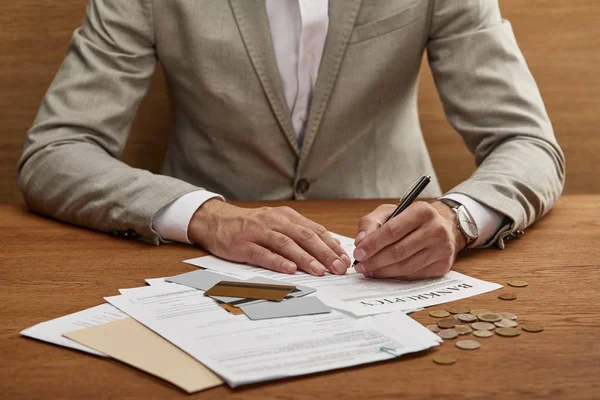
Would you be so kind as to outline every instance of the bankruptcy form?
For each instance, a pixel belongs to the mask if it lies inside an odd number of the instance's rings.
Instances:
[[[107,301],[160,335],[205,365],[225,380],[231,387],[263,381],[318,372],[384,360],[435,346],[439,343],[430,332],[402,313],[392,316],[393,321],[379,321],[369,318],[357,320],[335,311],[325,314],[267,320],[253,321],[242,315],[238,316],[225,312],[210,298],[204,296],[204,292],[179,285],[159,285],[129,290],[120,296],[106,297]]]

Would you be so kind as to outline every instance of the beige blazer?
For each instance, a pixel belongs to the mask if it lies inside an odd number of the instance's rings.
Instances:
[[[417,85],[421,56],[426,51],[448,119],[474,154],[478,169],[468,180],[451,190],[467,195],[508,216],[514,223],[496,239],[516,234],[548,211],[561,193],[564,177],[564,161],[538,90],[514,38],[510,23],[501,19],[496,0],[329,0],[330,24],[302,147],[296,141],[271,43],[264,0],[90,0],[83,26],[74,33],[66,58],[43,101],[35,121],[26,138],[25,149],[18,166],[18,181],[28,205],[34,210],[65,221],[120,235],[126,232],[153,243],[160,242],[151,225],[154,212],[183,194],[203,187],[232,199],[285,199],[398,197],[419,174],[435,174],[420,130],[417,106]],[[129,167],[119,160],[138,107],[147,90],[157,60],[162,64],[175,105],[175,133],[160,175]],[[423,196],[440,196],[439,184],[435,178]]]

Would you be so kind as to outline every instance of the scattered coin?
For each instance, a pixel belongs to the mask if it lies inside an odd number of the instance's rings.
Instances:
[[[471,310],[470,313],[471,314],[478,317],[479,315],[488,313],[492,312],[487,309],[473,309],[475,310]]]
[[[501,319],[500,321],[494,322],[494,325],[501,328],[514,328],[518,326],[518,323],[509,319]]]
[[[534,333],[541,332],[545,329],[544,328],[542,325],[534,323],[526,323],[521,326],[523,330]]]
[[[463,323],[459,320],[458,315],[461,315],[459,314],[455,314],[453,315],[452,316],[454,320],[455,320],[457,324],[461,324]]]
[[[493,336],[493,332],[488,330],[475,330],[473,333],[474,336],[482,338],[487,338]]]
[[[433,310],[429,312],[429,315],[436,318],[444,318],[449,316],[451,314],[446,311],[446,310],[439,309],[437,310]]]
[[[474,315],[464,313],[462,314],[458,314],[454,317],[457,317],[459,321],[468,323],[477,321],[478,318]]]
[[[457,337],[459,335],[458,334],[455,330],[451,329],[444,329],[437,333],[441,338],[446,339],[453,339]]]
[[[442,328],[443,329],[447,329],[454,328],[457,324],[455,320],[453,319],[443,319],[437,322],[438,327]]]
[[[452,314],[465,314],[470,312],[471,311],[469,308],[462,306],[450,306],[452,307],[448,307],[446,310]]]
[[[472,324],[471,325],[472,329],[480,331],[490,331],[495,329],[496,327],[493,323],[485,322],[476,322]]]
[[[453,364],[458,360],[454,357],[449,355],[437,355],[433,357],[433,359],[434,363],[444,365],[449,365]]]
[[[513,300],[517,298],[516,294],[507,292],[499,295],[498,298],[502,299],[503,300]]]
[[[474,340],[460,340],[456,342],[456,347],[466,350],[473,350],[477,349],[481,347],[480,343]]]
[[[503,319],[515,320],[517,319],[517,315],[514,314],[509,312],[499,312],[495,314],[497,314]]]
[[[512,337],[519,336],[521,332],[519,329],[515,328],[499,328],[495,330],[496,334],[497,334],[504,337]]]
[[[507,282],[509,286],[516,287],[524,287],[528,286],[528,283],[526,281],[520,280],[512,280]]]
[[[427,328],[431,331],[436,333],[440,331],[441,330],[437,325],[433,324],[434,325],[428,325]]]
[[[458,325],[453,328],[451,328],[461,335],[465,335],[471,333],[472,331],[471,327],[470,327],[466,325]]]
[[[501,320],[502,319],[498,314],[492,313],[485,313],[487,314],[482,314],[478,316],[479,320],[486,322],[496,322]]]

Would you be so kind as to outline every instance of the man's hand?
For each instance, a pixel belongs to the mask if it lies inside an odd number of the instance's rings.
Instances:
[[[381,278],[400,277],[410,280],[424,279],[441,276],[450,270],[458,252],[465,247],[465,240],[456,224],[456,216],[450,207],[438,200],[430,204],[418,200],[397,216],[384,224],[385,219],[395,210],[395,205],[382,205],[360,220],[354,256],[360,263],[356,266],[356,270],[368,277]]]
[[[248,263],[282,273],[294,273],[298,268],[312,275],[323,275],[327,270],[335,274],[344,274],[351,262],[338,241],[332,237],[324,227],[304,217],[289,207],[266,207],[255,209],[237,207],[216,199],[211,199],[203,204],[194,214],[188,228],[188,237],[211,253],[229,260]]]

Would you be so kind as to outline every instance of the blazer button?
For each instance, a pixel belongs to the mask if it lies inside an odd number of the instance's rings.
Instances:
[[[310,187],[310,183],[305,179],[300,179],[296,184],[296,185],[295,189],[297,193],[302,194],[306,193],[309,189]]]

